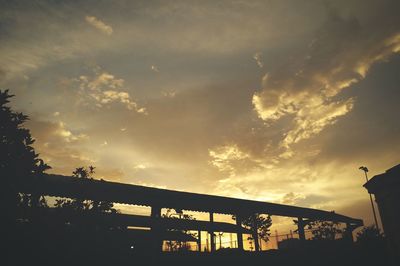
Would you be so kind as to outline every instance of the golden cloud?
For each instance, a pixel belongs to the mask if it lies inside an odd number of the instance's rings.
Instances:
[[[214,149],[210,149],[209,151],[209,155],[212,159],[211,158],[210,164],[216,167],[221,171],[225,171],[229,172],[234,176],[235,174],[234,169],[235,169],[232,164],[239,161],[249,158],[249,155],[240,150],[237,145],[224,145],[226,146],[221,146]]]
[[[113,75],[107,72],[95,70],[93,76],[82,75],[73,81],[79,84],[79,92],[81,97],[79,101],[84,105],[88,105],[94,102],[95,106],[100,108],[104,106],[115,102],[123,104],[127,109],[135,111],[138,113],[147,114],[145,107],[139,107],[137,103],[133,100],[131,96],[128,92],[124,90],[124,80],[117,78]]]
[[[92,26],[104,33],[108,35],[111,35],[113,32],[113,28],[105,23],[99,19],[93,16],[86,16],[85,18],[86,22],[90,24]]]
[[[292,125],[284,134],[280,145],[286,149],[279,158],[290,158],[294,154],[291,149],[291,145],[320,133],[326,127],[335,123],[339,117],[344,116],[353,109],[354,99],[344,99],[338,100],[337,96],[345,89],[365,78],[367,72],[373,64],[384,60],[400,50],[400,34],[391,32],[387,33],[386,37],[379,36],[373,41],[368,40],[368,31],[352,21],[335,17],[322,29],[320,34],[311,42],[307,56],[298,59],[292,62],[293,66],[289,66],[267,74],[262,78],[262,89],[253,95],[252,102],[254,109],[259,117],[269,125],[284,117],[290,117]]]

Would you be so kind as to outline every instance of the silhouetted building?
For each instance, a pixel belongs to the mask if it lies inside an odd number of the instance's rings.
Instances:
[[[368,181],[364,186],[369,192],[375,195],[375,199],[378,205],[384,231],[389,245],[389,247],[394,254],[400,254],[400,233],[399,229],[400,213],[400,164],[389,169],[384,173],[375,176]]]

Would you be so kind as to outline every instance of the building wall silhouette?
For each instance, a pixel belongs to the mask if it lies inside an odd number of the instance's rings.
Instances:
[[[378,205],[383,227],[391,252],[397,256],[400,256],[400,231],[398,227],[400,219],[400,164],[389,169],[384,173],[375,176],[368,181],[364,186],[369,192],[375,195],[375,199]]]

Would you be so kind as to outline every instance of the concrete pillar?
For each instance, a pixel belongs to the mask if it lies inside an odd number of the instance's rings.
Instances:
[[[238,247],[239,250],[243,250],[243,241],[242,228],[242,224],[241,226],[242,221],[241,217],[238,215],[236,215],[236,222],[238,229],[237,235]]]
[[[152,206],[151,209],[151,217],[154,218],[160,218],[161,216],[161,208],[156,206]]]
[[[346,223],[346,226],[344,234],[345,234],[344,237],[345,238],[351,243],[353,243],[353,234],[352,236],[353,231],[355,228],[354,226],[349,223]]]
[[[211,252],[214,252],[215,250],[215,236],[213,231],[211,231],[209,232],[210,236],[211,248]],[[210,222],[213,223],[214,221],[213,214],[214,213],[210,212]]]
[[[201,232],[199,229],[198,234],[198,251],[201,252]]]
[[[257,218],[257,214],[254,214],[253,217],[253,238],[255,247],[255,251],[257,251],[257,253],[260,249],[258,235],[258,229]]]
[[[302,240],[306,240],[305,237],[305,233],[304,228],[305,224],[303,219],[302,217],[298,217],[298,227],[299,239]]]
[[[151,211],[152,225],[151,230],[153,241],[153,248],[155,252],[162,252],[163,240],[161,236],[161,232],[160,223],[159,219],[161,218],[161,208],[157,206],[153,206],[151,207]]]

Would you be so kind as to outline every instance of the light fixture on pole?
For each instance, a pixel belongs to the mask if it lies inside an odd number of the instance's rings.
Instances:
[[[373,194],[369,193],[370,199],[371,204],[374,218],[376,228],[379,232],[379,228],[377,219],[374,205],[372,197],[372,195]],[[366,182],[370,181],[368,179],[367,172],[369,171],[367,167],[366,166],[362,166],[358,168],[363,171],[365,174]]]

